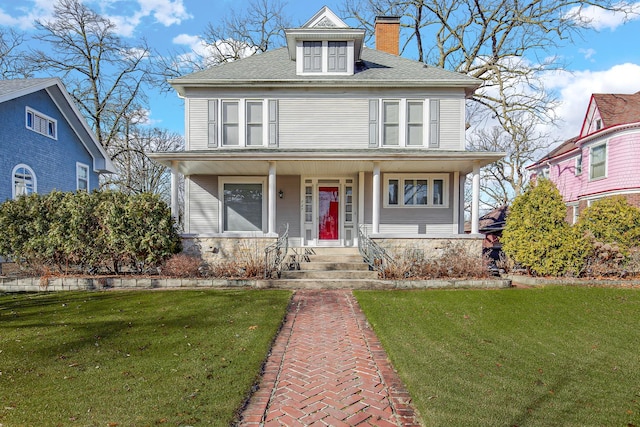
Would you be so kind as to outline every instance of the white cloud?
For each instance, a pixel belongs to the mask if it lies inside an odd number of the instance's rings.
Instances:
[[[29,6],[21,3],[19,7],[14,6],[10,11],[8,7],[0,7],[0,25],[11,27],[16,27],[22,30],[33,29],[35,20],[41,20],[45,21],[51,17],[53,13],[53,2],[49,0],[34,0]]]
[[[583,49],[582,48],[578,50],[580,52],[579,53],[583,54],[585,59],[591,61],[591,62],[595,62],[595,59],[593,58],[597,52],[593,48]]]
[[[578,22],[588,27],[599,31],[605,29],[615,30],[618,27],[631,20],[640,18],[640,3],[630,3],[619,2],[618,6],[628,6],[632,12],[629,16],[621,12],[616,12],[608,11],[596,6],[589,6],[583,7],[577,6],[570,9],[565,16]]]
[[[188,13],[184,4],[183,0],[138,0],[130,3],[138,6],[131,9],[128,14],[124,15],[118,14],[111,14],[113,9],[117,8],[121,11],[121,3],[117,2],[108,2],[100,4],[102,13],[116,24],[117,33],[123,36],[128,37],[132,36],[144,18],[151,17],[158,23],[166,27],[173,25],[179,25],[184,20],[192,18],[192,15]]]
[[[624,63],[603,71],[593,71],[587,70],[571,72],[561,71],[549,74],[547,81],[547,88],[557,91],[562,102],[556,110],[557,115],[562,119],[561,127],[553,132],[564,140],[579,134],[590,98],[593,93],[617,93],[630,94],[640,91],[640,65],[631,63]]]

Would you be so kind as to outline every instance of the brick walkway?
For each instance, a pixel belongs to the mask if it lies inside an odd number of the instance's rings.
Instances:
[[[282,330],[277,338],[266,366],[259,390],[255,392],[243,413],[240,426],[419,426],[410,403],[410,398],[391,366],[377,338],[367,324],[365,318],[350,291],[342,290],[307,290],[296,292]]]

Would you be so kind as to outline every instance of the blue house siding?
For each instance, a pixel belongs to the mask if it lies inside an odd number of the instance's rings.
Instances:
[[[81,162],[89,167],[89,179],[90,191],[98,187],[98,174],[93,171],[93,159],[47,92],[41,90],[0,104],[0,202],[12,198],[13,170],[19,164],[24,164],[30,167],[36,175],[37,193],[47,193],[53,190],[68,191],[76,191],[76,163]],[[26,110],[27,106],[57,121],[57,139],[53,139],[26,128]]]

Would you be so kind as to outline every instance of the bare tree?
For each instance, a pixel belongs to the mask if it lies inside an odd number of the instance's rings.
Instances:
[[[553,111],[559,100],[544,87],[544,74],[550,71],[560,69],[564,66],[555,54],[558,47],[578,36],[589,23],[581,18],[580,11],[589,6],[629,15],[633,13],[631,4],[615,0],[377,0],[344,0],[343,12],[355,19],[373,35],[374,16],[387,14],[400,16],[403,29],[401,50],[405,52],[410,48],[415,48],[418,60],[480,79],[483,83],[472,99],[474,104],[468,125],[476,131],[472,146],[497,151],[505,150],[510,154],[487,175],[501,181],[491,185],[506,186],[491,197],[498,201],[506,196],[513,197],[521,191],[525,172],[523,168],[535,150],[545,148],[555,142],[539,131],[541,125],[552,125],[557,121]],[[499,128],[486,131],[477,130],[495,126]],[[491,187],[483,187],[484,191],[493,192]]]
[[[188,52],[184,51],[174,52],[167,56],[158,58],[158,73],[169,79],[224,63],[237,60],[281,46],[285,44],[284,29],[289,26],[289,20],[285,17],[284,10],[286,3],[279,0],[251,0],[246,9],[229,9],[226,16],[216,25],[209,23],[201,37],[201,50]]]
[[[25,36],[12,29],[0,28],[0,79],[28,78],[33,76],[33,71],[24,58],[24,53],[22,49],[25,41]]]
[[[29,59],[39,70],[61,77],[74,100],[93,128],[99,141],[105,148],[109,148],[122,130],[124,117],[131,110],[137,109],[146,102],[143,88],[150,78],[147,58],[151,52],[143,41],[137,46],[127,45],[115,32],[115,24],[90,9],[79,0],[58,0],[54,7],[53,19],[47,21],[41,20],[36,21],[36,39],[44,43],[46,49],[33,50]]]

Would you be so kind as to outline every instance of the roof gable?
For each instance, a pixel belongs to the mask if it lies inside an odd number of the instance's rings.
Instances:
[[[324,6],[305,23],[301,28],[349,28],[347,24],[343,21],[330,9],[326,6]]]
[[[590,100],[580,134],[580,138],[589,135],[602,129],[609,128],[617,125],[635,123],[640,122],[640,92],[632,94],[593,94]]]
[[[29,79],[0,80],[0,103],[9,101],[44,89],[54,102],[84,146],[93,158],[93,167],[96,172],[115,172],[115,169],[109,157],[104,149],[97,140],[93,132],[77,108],[66,89],[59,78],[35,78]]]

